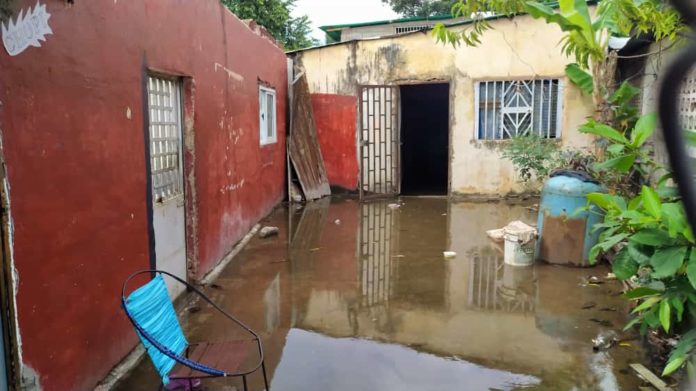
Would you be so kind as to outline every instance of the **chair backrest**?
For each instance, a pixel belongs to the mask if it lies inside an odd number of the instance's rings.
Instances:
[[[124,309],[136,328],[141,341],[146,349],[148,354],[166,386],[169,381],[168,374],[176,364],[175,360],[163,352],[164,348],[177,355],[181,355],[188,346],[188,342],[185,337],[167,290],[165,282],[160,273],[154,279],[132,292],[124,301]],[[146,333],[147,337],[142,334]],[[151,343],[151,339],[155,344]]]

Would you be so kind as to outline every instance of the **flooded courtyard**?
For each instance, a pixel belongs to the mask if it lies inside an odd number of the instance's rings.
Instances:
[[[351,199],[324,200],[296,210],[279,208],[261,224],[280,227],[280,236],[264,239],[254,238],[205,292],[213,299],[262,334],[272,391],[277,391],[544,390],[636,390],[641,381],[629,370],[628,363],[646,361],[639,340],[630,340],[604,352],[593,352],[592,339],[602,331],[623,329],[629,310],[618,282],[587,284],[588,277],[607,275],[607,267],[573,269],[540,264],[531,268],[516,268],[504,265],[502,247],[490,241],[484,232],[518,219],[533,224],[537,215],[523,204],[451,202],[444,198],[401,198],[401,208],[391,208],[388,201],[363,204]],[[181,322],[191,342],[230,340],[235,336],[224,320],[200,302],[186,303]],[[118,386],[122,391],[157,390],[159,379],[147,358]],[[203,384],[209,390],[234,390],[238,383],[216,380]],[[264,388],[259,373],[251,377],[251,390]],[[455,259],[443,259],[443,251],[457,252]]]

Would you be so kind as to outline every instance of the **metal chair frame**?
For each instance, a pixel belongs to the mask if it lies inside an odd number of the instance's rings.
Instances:
[[[193,381],[199,379],[221,378],[233,377],[242,378],[244,390],[248,391],[247,381],[247,377],[261,368],[263,374],[265,389],[270,391],[265,365],[264,355],[260,336],[244,323],[220,307],[204,294],[199,289],[176,276],[168,272],[159,270],[143,270],[132,274],[127,278],[122,287],[121,305],[129,320],[140,335],[162,353],[182,365],[191,369],[206,374],[202,376],[170,377],[170,380],[187,380],[190,389],[193,389]],[[258,347],[259,361],[254,365],[252,369],[246,371],[230,373],[193,361],[188,358],[189,350],[188,346],[184,356],[176,353],[160,343],[139,324],[131,315],[126,306],[126,291],[128,283],[134,278],[144,274],[149,274],[152,276],[158,274],[167,276],[182,284],[189,290],[196,294],[224,316],[235,323],[252,336],[251,341],[255,341]],[[164,384],[160,383],[159,391],[164,388]]]

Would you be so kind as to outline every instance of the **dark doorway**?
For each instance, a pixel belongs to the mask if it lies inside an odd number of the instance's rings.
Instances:
[[[401,193],[405,195],[447,195],[448,191],[449,143],[449,84],[444,83],[401,86],[401,176]]]

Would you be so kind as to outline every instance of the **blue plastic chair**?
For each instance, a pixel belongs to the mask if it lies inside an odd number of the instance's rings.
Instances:
[[[245,391],[247,391],[247,377],[261,368],[266,389],[269,389],[261,340],[259,335],[239,320],[221,308],[199,290],[176,276],[164,271],[154,270],[145,270],[133,274],[124,282],[122,290],[122,307],[133,325],[151,360],[162,380],[160,391],[172,381],[184,384],[187,389],[192,390],[202,379],[226,377],[241,377]],[[190,344],[184,335],[166,287],[164,275],[184,285],[251,336],[250,339],[225,342]],[[126,297],[127,284],[134,278],[144,274],[154,275],[152,280],[138,288]],[[258,362],[247,370],[239,370],[244,360],[249,357],[249,346],[258,348]]]

